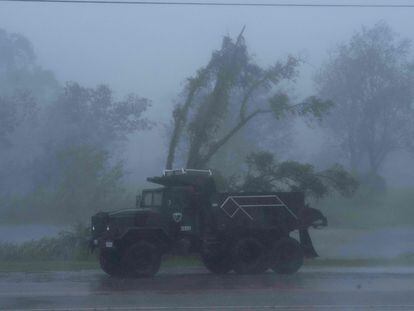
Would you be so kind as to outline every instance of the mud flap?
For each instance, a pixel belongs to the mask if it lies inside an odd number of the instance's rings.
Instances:
[[[308,258],[312,258],[319,257],[319,256],[314,248],[311,238],[309,234],[308,229],[300,229],[299,232],[300,243],[303,249],[305,257]]]
[[[318,228],[327,226],[327,218],[318,210],[310,207],[306,204],[305,208],[300,211],[299,218],[299,232],[300,242],[304,252],[305,258],[314,258],[319,256],[314,248],[311,238],[308,231],[308,227]]]

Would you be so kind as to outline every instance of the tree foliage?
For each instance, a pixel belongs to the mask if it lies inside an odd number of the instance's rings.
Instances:
[[[28,190],[33,185],[31,178],[32,162],[40,153],[40,128],[44,123],[42,110],[54,100],[59,88],[59,84],[51,72],[43,69],[37,62],[33,47],[30,41],[22,35],[10,33],[0,29],[0,195],[7,195],[13,192],[20,192]]]
[[[60,96],[49,106],[44,111],[45,118],[40,136],[42,151],[39,156],[34,159],[31,172],[34,188],[28,197],[32,199],[32,206],[37,205],[58,219],[66,219],[66,221],[79,221],[99,210],[107,210],[122,206],[127,196],[123,187],[124,167],[121,161],[123,146],[129,135],[137,131],[150,128],[152,124],[144,115],[149,105],[149,101],[131,93],[122,100],[115,100],[111,89],[104,85],[93,88],[85,88],[76,83],[67,83]]]
[[[143,115],[150,105],[149,100],[140,97],[134,94],[130,94],[120,101],[114,99],[112,90],[108,86],[102,85],[95,88],[85,88],[74,82],[66,84],[61,94],[53,104],[47,111],[48,121],[45,127],[46,132],[52,130],[48,136],[49,143],[58,144],[64,144],[65,146],[86,144],[108,150],[116,142],[125,141],[128,134],[148,128],[153,124]]]
[[[1,54],[0,63],[0,68],[1,72],[13,71],[19,69],[26,68],[33,65],[35,60],[35,54],[32,45],[28,39],[23,36],[19,34],[9,34],[4,30],[0,28],[0,56]]]
[[[0,148],[10,147],[12,144],[11,137],[18,127],[24,122],[31,118],[33,118],[37,111],[36,108],[36,104],[33,98],[27,93],[19,92],[10,97],[2,96],[0,94]]]
[[[320,97],[332,99],[335,103],[335,107],[331,112],[325,123],[331,134],[333,144],[337,145],[348,161],[352,169],[360,173],[378,174],[385,160],[392,152],[403,149],[412,148],[412,139],[414,132],[414,108],[412,104],[414,100],[414,64],[410,59],[410,41],[400,39],[386,23],[381,22],[370,28],[364,28],[353,35],[349,42],[341,44],[333,53],[316,78]]]
[[[177,147],[180,141],[185,138],[187,147],[186,158],[186,166],[190,168],[204,168],[215,154],[235,136],[245,126],[262,115],[270,114],[274,115],[276,121],[290,115],[313,116],[320,118],[332,104],[328,101],[320,101],[313,97],[300,103],[292,103],[286,93],[282,91],[280,86],[283,81],[294,81],[297,75],[297,69],[300,62],[297,58],[290,56],[284,61],[280,61],[267,68],[263,68],[256,64],[248,52],[242,32],[235,41],[226,35],[223,40],[221,48],[213,53],[208,64],[197,71],[196,75],[188,80],[184,91],[185,99],[183,103],[177,105],[173,113],[173,129],[170,141],[166,167],[170,169],[173,165]],[[233,124],[225,124],[229,129],[223,132],[223,124],[229,111],[231,101],[236,101],[237,111]]]
[[[32,44],[27,38],[19,34],[9,33],[0,28],[0,95],[10,97],[14,96],[16,92],[29,92],[36,101],[41,104],[46,102],[50,102],[59,90],[59,84],[51,71],[45,70],[36,63],[36,56]]]
[[[100,210],[107,210],[112,209],[122,201],[124,195],[124,191],[122,187],[123,169],[122,162],[119,161],[113,164],[109,153],[87,145],[70,147],[57,153],[58,165],[61,169],[57,183],[58,187],[54,195],[55,208],[57,209],[57,214],[66,216],[73,221],[80,221],[85,217]]]
[[[251,154],[247,159],[248,170],[245,176],[240,176],[232,181],[231,187],[236,190],[257,192],[276,191],[301,191],[311,196],[318,198],[322,198],[333,192],[336,192],[344,196],[350,196],[356,191],[358,184],[356,180],[341,166],[337,164],[323,171],[317,171],[313,165],[309,164],[304,164],[294,161],[277,161],[271,153],[267,152],[257,152]]]
[[[24,195],[15,194],[10,197],[9,202],[3,202],[7,219],[21,220],[25,218],[30,221],[73,223],[83,221],[98,211],[110,210],[125,207],[129,195],[125,190],[123,181],[124,169],[122,161],[116,159],[110,153],[88,145],[68,147],[54,154],[56,161],[49,164],[54,167],[53,175],[48,183],[42,180],[36,182],[33,190]],[[45,171],[45,175],[51,172]]]

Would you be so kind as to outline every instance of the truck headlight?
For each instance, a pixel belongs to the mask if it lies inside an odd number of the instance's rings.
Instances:
[[[107,231],[111,230],[110,229],[109,224],[106,228]]]

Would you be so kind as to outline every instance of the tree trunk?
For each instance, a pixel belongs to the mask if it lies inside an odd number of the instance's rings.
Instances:
[[[174,161],[176,148],[178,144],[180,135],[180,128],[181,128],[179,120],[175,120],[175,122],[173,132],[169,144],[168,152],[165,169],[172,169],[173,163]]]
[[[188,114],[194,98],[195,94],[201,85],[201,83],[192,86],[190,85],[190,89],[185,102],[182,108],[178,111],[176,111],[177,115],[174,119],[174,127],[172,135],[170,140],[167,158],[166,163],[166,169],[172,169],[173,164],[175,159],[175,152],[180,140],[181,133],[187,121]],[[201,80],[203,77],[197,77]]]
[[[220,107],[226,105],[230,91],[234,85],[238,73],[237,62],[237,55],[239,52],[239,46],[242,41],[244,29],[246,28],[244,26],[234,45],[234,50],[230,58],[229,64],[223,65],[216,74],[217,78],[214,88],[208,97],[207,101],[202,104],[206,107],[202,111],[198,111],[198,114],[193,122],[197,125],[194,128],[190,138],[190,147],[187,162],[187,168],[205,168],[209,159],[204,159],[201,153],[204,145],[208,144],[208,132],[214,130],[214,118],[220,118]]]

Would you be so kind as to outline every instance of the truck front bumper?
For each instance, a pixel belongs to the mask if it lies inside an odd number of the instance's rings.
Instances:
[[[109,248],[114,248],[114,243],[113,239],[103,238],[92,238],[89,242],[89,247],[92,253],[96,248],[100,249]]]

